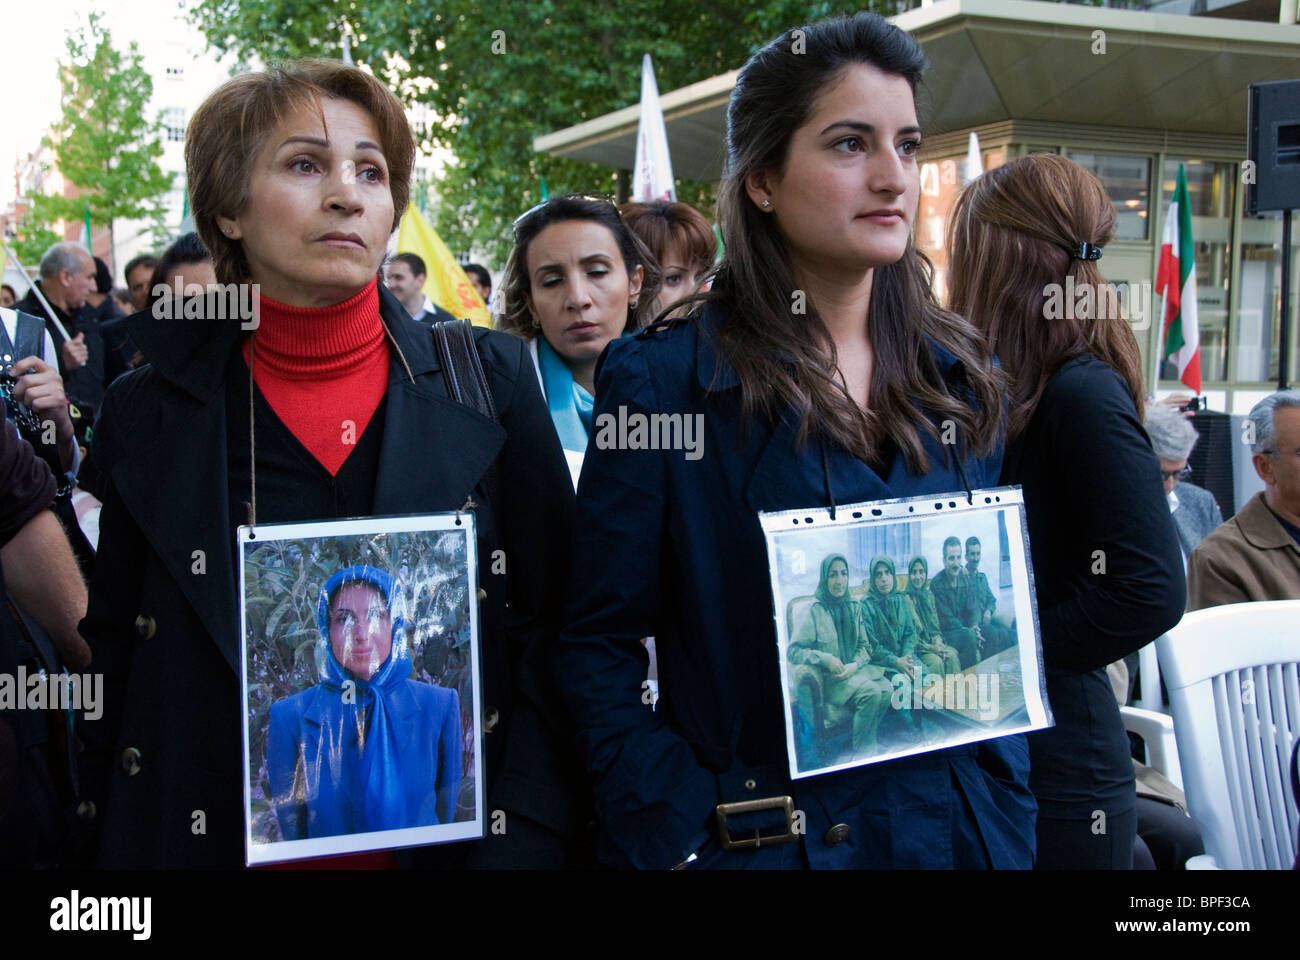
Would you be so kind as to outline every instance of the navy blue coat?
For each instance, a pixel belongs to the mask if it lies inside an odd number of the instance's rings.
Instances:
[[[350,768],[331,754],[340,747],[348,748],[342,696],[319,684],[275,703],[271,706],[267,748],[267,772],[283,840],[326,837],[359,832],[351,813],[352,796],[338,778]],[[385,825],[387,830],[448,823],[454,818],[461,779],[461,728],[457,690],[407,679],[389,695],[392,725],[398,735],[395,752],[400,769],[405,805],[405,820]],[[295,803],[295,778],[304,785],[304,800]]]
[[[757,512],[827,504],[827,487],[838,504],[962,489],[937,442],[925,440],[932,472],[914,476],[899,455],[884,478],[848,453],[827,445],[825,473],[817,437],[797,452],[795,420],[789,415],[773,430],[752,422],[743,434],[738,379],[713,346],[721,307],[712,303],[697,321],[658,326],[610,345],[598,372],[595,417],[610,411],[704,415],[702,455],[691,461],[680,451],[602,449],[592,441],[580,481],[566,626],[553,658],[559,685],[579,728],[579,742],[593,779],[601,831],[598,854],[606,865],[669,868],[703,847],[699,860],[728,866],[809,864],[815,867],[1030,867],[1033,859],[1035,804],[1027,788],[1028,764],[1024,738],[1012,736],[793,782],[789,780],[770,576]],[[787,795],[806,818],[802,844],[721,855],[713,818],[717,803]],[[951,393],[972,401],[962,365],[937,346],[933,356]],[[985,459],[966,458],[963,469],[972,488],[997,484],[1001,453]],[[642,693],[648,660],[640,638],[656,637],[660,699],[653,712]],[[848,824],[849,839],[828,843],[828,827]]]

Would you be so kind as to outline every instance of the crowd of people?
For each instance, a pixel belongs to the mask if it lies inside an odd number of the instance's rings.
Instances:
[[[385,253],[407,203],[415,146],[401,103],[377,78],[339,62],[302,61],[229,79],[193,114],[184,148],[195,233],[126,265],[118,292],[106,267],[73,243],[50,247],[31,291],[3,315],[11,384],[0,454],[0,557],[11,606],[23,613],[0,637],[0,669],[86,670],[104,679],[102,711],[63,728],[34,715],[0,711],[0,777],[17,788],[0,813],[0,857],[40,866],[241,867],[245,851],[236,526],[477,509],[478,556],[508,559],[479,569],[485,803],[509,829],[379,861],[404,866],[714,868],[1119,868],[1179,865],[1198,845],[1183,810],[1140,792],[1113,670],[1199,605],[1300,597],[1300,391],[1277,392],[1252,411],[1254,463],[1266,490],[1223,524],[1213,497],[1186,482],[1195,431],[1179,411],[1147,400],[1137,342],[1125,318],[1083,310],[1049,321],[1042,310],[1047,285],[1105,283],[1097,260],[1116,228],[1114,204],[1094,176],[1059,155],[1026,155],[987,172],[962,191],[949,228],[949,302],[939,303],[912,234],[919,193],[917,90],[926,62],[915,40],[875,15],[811,24],[764,45],[739,72],[727,111],[727,158],[716,209],[724,253],[709,219],[683,203],[623,204],[599,196],[555,196],[520,215],[499,290],[482,266],[465,268],[496,319],[471,334],[495,418],[456,401],[429,327],[452,317],[422,292],[427,265],[413,253]],[[790,781],[767,555],[757,513],[1004,486],[1023,488],[1052,726]],[[1017,629],[980,570],[982,543],[950,536],[938,557],[877,558],[859,572],[839,553],[823,558],[815,601],[793,635],[788,660],[822,670],[829,701],[852,710],[853,751],[872,752],[897,674],[958,673],[1016,643]],[[621,412],[701,418],[701,455],[593,441],[595,422]],[[289,837],[308,829],[294,763],[312,690],[273,714],[276,808]],[[212,284],[258,284],[261,316],[254,331],[221,317],[155,310],[161,297],[194,296]],[[340,647],[321,683],[404,683],[411,668],[390,636],[381,662],[356,669]],[[356,751],[406,749],[409,731],[356,740]],[[441,812],[462,770],[431,770]],[[392,601],[392,577],[382,573],[358,595]],[[318,807],[333,816],[349,801],[343,789]]]

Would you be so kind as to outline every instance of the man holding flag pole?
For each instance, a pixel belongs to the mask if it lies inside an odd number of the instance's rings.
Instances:
[[[1178,378],[1197,395],[1201,393],[1201,375],[1194,243],[1191,228],[1191,214],[1184,168],[1180,163],[1175,191],[1165,219],[1155,290],[1162,298],[1163,338],[1151,387],[1158,383],[1161,360],[1168,360],[1176,366]]]

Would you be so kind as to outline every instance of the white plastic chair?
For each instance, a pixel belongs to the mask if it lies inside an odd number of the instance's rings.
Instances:
[[[1289,782],[1288,764],[1300,725],[1300,600],[1226,605],[1186,614],[1178,625],[1156,643],[1177,734],[1177,748],[1190,812],[1203,837],[1207,853],[1221,869],[1289,869],[1295,858],[1300,816]]]
[[[1147,757],[1146,764],[1170,780],[1178,789],[1184,789],[1173,720],[1166,714],[1135,707],[1121,707],[1121,715],[1125,729],[1141,737],[1146,748]]]
[[[1161,691],[1159,665],[1155,642],[1151,642],[1138,651],[1139,663],[1139,692],[1134,705],[1147,711],[1164,712],[1165,708]]]

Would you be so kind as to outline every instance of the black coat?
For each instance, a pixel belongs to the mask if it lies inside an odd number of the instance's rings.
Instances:
[[[60,321],[74,338],[81,333],[88,352],[87,363],[75,370],[66,370],[62,347],[65,339],[33,292],[31,290],[14,308],[44,319],[57,351],[59,371],[64,380],[65,391],[69,399],[92,411],[97,411],[102,402],[105,385],[105,351],[97,309],[86,306],[71,315],[54,307]]]
[[[228,517],[225,377],[239,358],[240,330],[230,321],[159,321],[144,312],[131,318],[131,334],[151,364],[122,376],[110,389],[94,434],[93,455],[106,479],[99,566],[82,630],[105,677],[103,718],[85,726],[84,780],[103,821],[97,862],[112,867],[236,867],[243,861],[240,658],[234,529],[244,518]],[[574,494],[524,341],[486,330],[475,331],[476,342],[495,398],[500,425],[449,398],[428,329],[409,319],[396,300],[381,286],[381,314],[415,378],[393,357],[373,501],[375,516],[459,509],[472,492],[478,503],[479,538],[484,715],[499,718],[486,738],[487,810],[507,811],[507,832],[476,844],[470,855],[478,863],[554,862],[583,817],[574,807],[581,777],[559,744],[569,744],[543,663],[558,624]],[[498,474],[497,502],[487,504],[481,484],[495,457]],[[498,547],[506,552],[507,572],[494,576],[489,559]],[[196,550],[204,550],[206,573],[196,574]]]
[[[1056,726],[1030,734],[1031,784],[1039,804],[1040,818],[1091,821],[1099,808],[1114,816],[1132,809],[1135,801],[1129,743],[1104,667],[1152,642],[1181,619],[1186,593],[1177,536],[1160,479],[1159,465],[1125,384],[1115,369],[1089,354],[1065,362],[1053,373],[1023,434],[1008,448],[1000,480],[1023,485],[1047,690]],[[1068,850],[1039,851],[1053,861],[1086,862]],[[1092,834],[1080,832],[1080,850]]]

